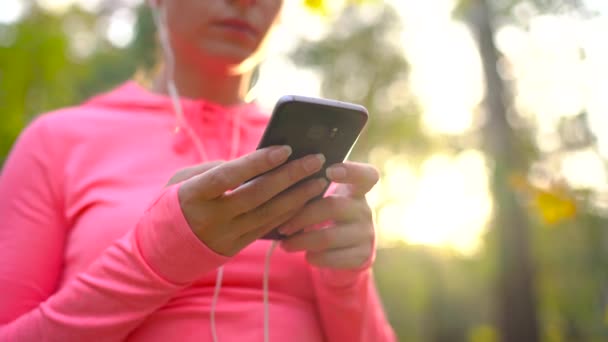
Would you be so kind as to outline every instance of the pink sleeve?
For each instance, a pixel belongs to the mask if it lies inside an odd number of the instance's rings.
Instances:
[[[50,147],[53,142],[45,137],[44,120],[37,120],[21,135],[4,167],[0,178],[0,289],[0,341],[39,341],[47,339],[62,341],[113,341],[123,339],[151,313],[163,305],[178,291],[196,279],[226,262],[226,258],[213,252],[198,240],[183,217],[177,197],[177,185],[166,189],[146,212],[134,229],[105,250],[87,269],[56,290],[61,272],[64,244],[68,228],[63,219],[58,170],[60,162]]]
[[[312,279],[317,301],[317,305],[324,333],[327,341],[332,342],[336,341],[369,342],[392,342],[397,340],[393,330],[387,320],[373,280],[371,267],[375,256],[374,254],[365,265],[355,270],[339,270],[312,268]]]

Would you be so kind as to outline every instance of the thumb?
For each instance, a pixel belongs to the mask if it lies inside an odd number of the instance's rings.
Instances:
[[[193,177],[206,172],[218,166],[225,161],[211,161],[213,162],[208,162],[193,166],[182,169],[176,172],[171,178],[165,186],[166,187],[176,184],[189,179]]]

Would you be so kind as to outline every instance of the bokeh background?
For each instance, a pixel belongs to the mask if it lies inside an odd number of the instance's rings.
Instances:
[[[608,341],[608,188],[607,175],[608,141],[608,0],[424,0],[356,1],[286,0],[285,19],[273,38],[255,90],[259,103],[270,111],[279,96],[290,93],[333,98],[365,104],[372,114],[371,123],[350,159],[371,162],[380,168],[384,177],[368,196],[376,215],[380,248],[374,274],[389,317],[401,341]],[[141,0],[1,0],[0,5],[0,166],[21,130],[37,115],[53,109],[77,104],[153,67],[157,48],[151,18]]]

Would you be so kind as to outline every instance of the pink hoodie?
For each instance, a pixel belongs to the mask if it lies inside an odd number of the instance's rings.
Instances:
[[[219,341],[260,341],[263,333],[262,280],[265,253],[271,244],[267,241],[257,241],[232,259],[215,253],[198,240],[185,221],[177,200],[177,186],[162,188],[177,170],[201,162],[191,140],[183,130],[176,130],[170,98],[148,92],[131,81],[116,90],[93,99],[82,106],[64,109],[38,118],[21,135],[4,167],[0,181],[0,341],[211,341],[209,314],[217,267],[225,265],[224,279],[216,314]],[[355,271],[330,271],[310,267],[301,254],[289,254],[278,248],[271,259],[270,288],[270,341],[394,341],[395,337],[381,308],[369,268]],[[206,102],[183,99],[186,121],[203,142],[210,160],[228,158],[235,110]],[[254,105],[241,108],[239,156],[254,150],[268,120]]]

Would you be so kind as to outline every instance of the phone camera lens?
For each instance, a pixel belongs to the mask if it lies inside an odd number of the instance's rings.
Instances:
[[[307,133],[307,137],[312,140],[319,140],[323,138],[323,137],[327,135],[327,131],[326,127],[320,125],[317,125],[310,127]]]
[[[329,136],[332,140],[333,139],[337,136],[339,128],[335,127],[330,130],[330,132]]]

